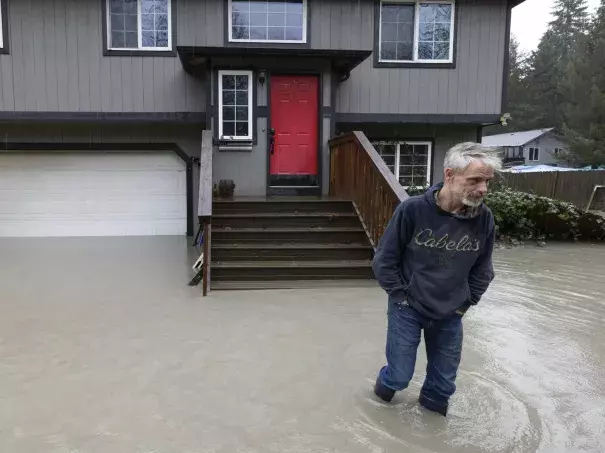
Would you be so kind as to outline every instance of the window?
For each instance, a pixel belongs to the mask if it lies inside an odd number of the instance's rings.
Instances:
[[[6,29],[4,21],[7,19],[6,15],[7,13],[5,9],[6,5],[6,0],[0,0],[0,52],[1,54],[4,49],[6,52],[5,44],[4,30]]]
[[[553,153],[554,156],[556,157],[560,156],[563,152],[563,149],[561,148],[554,148]]]
[[[306,43],[306,35],[307,0],[229,0],[229,41],[234,42],[263,42],[286,43]]]
[[[530,147],[529,150],[529,156],[528,160],[531,161],[539,161],[539,148]]]
[[[253,76],[251,71],[219,71],[218,78],[219,100],[219,138],[222,140],[252,140],[252,84]]]
[[[401,184],[406,188],[413,186],[423,186],[431,181],[431,168],[432,146],[431,142],[425,142],[409,141],[405,142],[391,141],[378,141],[372,143],[387,165]]]
[[[455,5],[452,0],[435,1],[431,0],[410,1],[400,0],[389,0],[380,2],[379,55],[379,62],[394,63],[453,63],[454,12]]]
[[[172,49],[171,14],[171,0],[107,0],[108,46],[109,50],[154,50],[167,51]]]

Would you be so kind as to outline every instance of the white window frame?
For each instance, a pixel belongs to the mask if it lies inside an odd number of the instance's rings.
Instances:
[[[538,147],[529,147],[528,150],[528,161],[533,162],[538,162],[540,159],[540,148]]]
[[[253,141],[253,105],[254,100],[253,95],[254,91],[253,86],[254,80],[253,71],[245,70],[218,70],[218,122],[218,134],[219,140],[236,141]],[[224,136],[223,133],[223,75],[243,75],[248,76],[249,80],[248,89],[248,136]]]
[[[228,0],[228,34],[229,42],[262,43],[274,43],[278,44],[282,43],[297,44],[307,44],[308,12],[308,0],[303,0],[303,13],[302,40],[273,40],[265,39],[267,40],[244,39],[233,39],[232,10],[232,0]]]
[[[142,21],[141,6],[142,0],[137,0],[137,20],[138,48],[133,48],[119,47],[121,48],[111,47],[111,17],[110,0],[106,0],[106,18],[107,28],[106,26],[107,44],[108,50],[113,51],[156,51],[171,52],[173,49],[172,36],[173,32],[172,19],[172,0],[168,0],[168,47],[142,47]]]
[[[434,64],[453,63],[454,59],[455,31],[456,4],[456,0],[381,0],[379,6],[379,21],[378,25],[379,29],[378,38],[378,63],[409,64],[421,64],[425,63]],[[396,60],[382,59],[382,6],[386,4],[415,4],[413,56],[414,60]],[[449,58],[440,60],[418,59],[420,16],[420,4],[452,4],[452,11],[450,29],[450,41]]]
[[[0,49],[4,49],[4,37],[3,18],[3,4],[5,0],[0,0]]]
[[[433,145],[431,141],[421,141],[399,140],[379,140],[372,143],[382,143],[387,144],[396,145],[394,175],[398,182],[400,177],[400,155],[401,145],[405,144],[412,145],[426,145],[428,149],[427,162],[427,168],[426,183],[429,184],[431,183],[432,167],[432,163]],[[403,189],[407,189],[411,186],[401,186],[405,188]]]

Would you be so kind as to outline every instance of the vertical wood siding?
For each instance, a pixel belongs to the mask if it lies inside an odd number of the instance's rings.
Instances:
[[[9,27],[10,55],[0,55],[0,110],[8,111],[121,112],[202,112],[206,109],[203,82],[186,73],[177,57],[103,56],[102,0],[11,0],[9,4]],[[187,12],[187,1],[177,1],[177,19]]]

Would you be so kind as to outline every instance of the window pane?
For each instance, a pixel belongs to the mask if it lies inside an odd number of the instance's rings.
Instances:
[[[286,18],[286,25],[296,27],[300,27],[302,30],[303,22],[303,15],[301,14],[295,14],[289,13],[285,16]]]
[[[125,30],[128,31],[137,32],[138,28],[138,16],[136,15],[126,15],[125,18]]]
[[[450,51],[451,34],[452,5],[448,4],[430,3],[432,4],[422,4],[420,8],[419,41],[418,58],[425,60],[448,60],[451,58]]]
[[[137,0],[124,0],[124,13],[126,14],[137,15],[138,13],[138,7]]]
[[[271,26],[285,26],[286,22],[286,15],[282,13],[270,13],[268,16],[268,25]]]
[[[226,90],[224,91],[223,92],[223,105],[235,105],[235,91]]]
[[[233,12],[232,15],[232,25],[235,26],[248,26],[250,22],[250,15],[246,12]]]
[[[167,14],[168,10],[168,0],[141,0],[141,9],[142,13]]]
[[[265,3],[267,3],[268,11],[271,12],[285,12],[286,10],[286,6],[284,1],[274,0],[269,0]]]
[[[111,30],[114,31],[124,31],[125,29],[125,16],[123,15],[112,14],[111,17]]]
[[[223,107],[223,120],[226,121],[230,121],[235,120],[235,108],[233,107]]]
[[[250,11],[253,12],[257,12],[266,13],[267,11],[267,5],[266,1],[250,1]]]
[[[163,31],[167,31],[168,29],[168,16],[163,14],[159,15],[155,15],[155,26],[156,30]]]
[[[249,29],[246,27],[233,27],[232,36],[233,39],[249,39]]]
[[[251,13],[250,16],[250,25],[259,27],[263,26],[267,26],[267,14]]]
[[[300,0],[291,0],[285,2],[286,6],[286,10],[288,13],[292,13],[303,14],[303,2]]]
[[[237,122],[236,125],[236,136],[248,136],[248,123],[246,122]]]
[[[383,60],[408,61],[413,59],[414,21],[415,9],[415,5],[411,4],[383,4],[381,7],[381,53],[380,58]]]
[[[249,110],[247,106],[245,107],[237,107],[236,110],[236,119],[239,121],[247,121],[248,119],[248,114]]]
[[[223,135],[228,136],[234,136],[235,134],[235,122],[230,122],[224,121],[223,124]]]
[[[111,35],[111,47],[114,48],[124,48],[125,46],[125,34],[122,32],[112,32]]]
[[[164,31],[159,31],[157,32],[156,33],[156,47],[168,47],[168,40],[169,42],[168,36],[168,32]]]
[[[248,104],[248,91],[236,91],[236,105],[241,106],[247,106]]]
[[[232,0],[231,5],[232,5],[231,9],[233,13],[238,12],[249,12],[250,10],[250,5],[248,1],[246,0]]]
[[[111,0],[110,5],[110,13],[115,14],[123,14],[124,12],[124,6],[125,0]]]
[[[236,76],[232,75],[223,75],[222,78],[222,89],[225,90],[231,90],[235,89],[235,84]]]
[[[419,43],[418,52],[418,58],[421,59],[425,60],[429,60],[433,59],[433,46],[432,42],[426,43],[428,42],[421,42]]]
[[[126,32],[125,35],[125,47],[128,48],[138,48],[138,33],[136,32]]]
[[[152,14],[143,14],[141,17],[142,30],[154,30],[154,15]]]
[[[381,46],[381,55],[380,55],[382,60],[396,60],[396,52],[397,44],[394,42],[384,42]]]
[[[235,76],[236,85],[235,85],[238,90],[247,90],[249,85],[249,77],[245,75],[237,75],[239,76]]]
[[[286,31],[286,40],[293,41],[302,41],[303,37],[303,32],[302,28],[299,28],[287,27],[285,31]]]
[[[153,31],[142,31],[142,46],[145,47],[155,47],[155,35]]]
[[[427,176],[429,153],[429,146],[425,144],[414,144],[402,143],[399,150],[400,154],[399,179],[401,184],[407,187],[412,186],[424,186],[427,182]]]
[[[413,44],[411,43],[398,43],[397,45],[397,49],[396,60],[409,61],[413,60]]]
[[[267,28],[263,27],[250,27],[250,39],[255,40],[267,40],[268,33],[267,32]]]
[[[285,32],[285,28],[281,27],[270,27],[268,30],[268,39],[271,40],[285,40],[286,38]]]

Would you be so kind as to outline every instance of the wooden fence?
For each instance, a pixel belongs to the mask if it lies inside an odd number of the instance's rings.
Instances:
[[[501,184],[516,190],[556,199],[573,203],[581,208],[585,209],[593,191],[595,185],[605,185],[605,170],[592,170],[590,171],[559,171],[527,173],[501,173]]]

